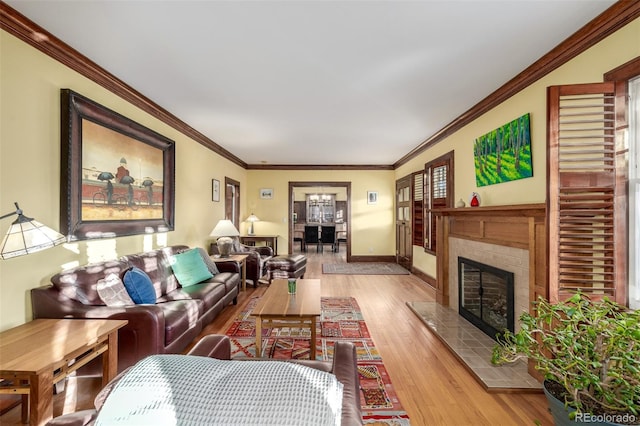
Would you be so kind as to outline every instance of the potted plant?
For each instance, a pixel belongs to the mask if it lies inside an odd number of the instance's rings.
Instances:
[[[575,424],[578,420],[590,424],[640,424],[640,311],[630,310],[606,298],[599,301],[593,301],[582,293],[578,292],[565,301],[553,304],[540,297],[534,304],[535,316],[524,312],[520,318],[521,329],[516,333],[505,331],[493,350],[492,363],[497,364],[509,363],[525,357],[533,360],[544,377],[544,387],[556,424]],[[553,411],[553,397],[557,398],[564,413],[558,414]]]

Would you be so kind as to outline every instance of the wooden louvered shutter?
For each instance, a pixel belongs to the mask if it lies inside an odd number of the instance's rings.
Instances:
[[[424,238],[424,183],[425,177],[424,172],[421,171],[413,174],[413,196],[412,200],[413,208],[413,213],[412,217],[413,223],[412,229],[413,237],[413,245],[424,247],[425,243]]]
[[[549,176],[547,190],[548,209],[549,297],[551,301],[563,300],[578,288],[595,298],[599,298],[606,295],[620,303],[626,303],[626,247],[624,218],[626,214],[626,206],[618,200],[625,199],[625,187],[619,183],[621,164],[617,161],[615,121],[616,86],[613,82],[564,86],[554,86],[548,88],[548,158]]]

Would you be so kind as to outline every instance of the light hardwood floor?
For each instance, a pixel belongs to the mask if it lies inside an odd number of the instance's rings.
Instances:
[[[537,420],[543,425],[553,425],[543,394],[503,394],[487,393],[464,367],[428,329],[406,305],[407,301],[434,300],[434,291],[421,280],[412,275],[367,276],[359,275],[322,275],[322,263],[345,262],[344,248],[340,254],[326,252],[318,254],[313,250],[307,253],[308,259],[306,278],[322,278],[322,296],[354,296],[360,306],[372,337],[388,371],[397,394],[413,425],[533,425]],[[93,397],[97,390],[96,380],[79,379],[70,381],[65,392],[55,397],[54,415],[91,407]],[[267,287],[261,286],[256,289],[250,288],[239,296],[238,305],[227,307],[216,319],[203,330],[202,335],[225,332],[231,324],[235,315],[252,297],[261,295]],[[20,412],[19,406],[0,418],[0,424],[18,424]]]

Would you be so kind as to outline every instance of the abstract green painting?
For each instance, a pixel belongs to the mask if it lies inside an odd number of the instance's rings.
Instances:
[[[526,178],[533,176],[531,149],[530,126],[530,114],[528,113],[476,139],[474,143],[474,156],[476,184],[479,187]]]

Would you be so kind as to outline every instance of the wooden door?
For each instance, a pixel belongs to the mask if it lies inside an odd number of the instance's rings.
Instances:
[[[411,192],[411,175],[399,179],[396,183],[396,262],[410,271],[412,267],[412,248],[413,244],[412,233],[412,222],[411,213],[412,209]]]

